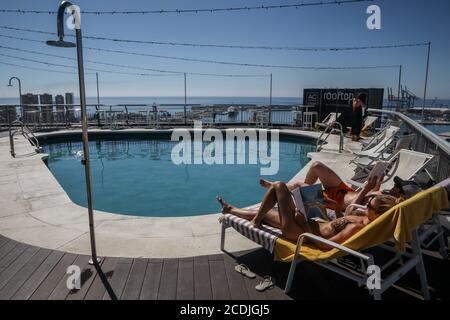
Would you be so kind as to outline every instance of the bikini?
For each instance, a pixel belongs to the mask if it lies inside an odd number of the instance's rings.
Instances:
[[[339,218],[331,222],[330,225],[332,231],[335,236],[345,229],[346,226],[351,223],[351,222],[344,217],[343,218]]]

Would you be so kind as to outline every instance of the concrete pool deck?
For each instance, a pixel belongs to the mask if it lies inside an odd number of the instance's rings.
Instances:
[[[34,149],[24,137],[17,135],[14,140],[17,158],[10,156],[8,136],[0,138],[0,234],[17,241],[40,247],[80,254],[90,254],[90,245],[87,209],[72,202],[66,193],[44,163],[45,154],[33,154]],[[219,247],[221,227],[218,221],[220,214],[186,217],[142,217],[121,215],[95,210],[95,229],[98,255],[113,257],[177,258],[216,254],[221,252]],[[352,156],[350,151],[338,154],[339,137],[331,136],[323,152],[310,154],[313,160],[320,160],[334,169],[344,181],[352,176],[354,167],[348,164]],[[231,228],[227,232],[227,250],[231,252],[247,250],[258,246],[246,239]],[[317,139],[321,133],[283,129],[279,132],[288,135],[307,137]],[[166,130],[140,129],[114,130],[94,129],[89,132],[153,132]],[[344,145],[347,150],[360,150],[360,144],[345,138]],[[308,169],[308,163],[292,180],[302,180]],[[48,135],[73,133],[81,130],[70,130],[44,133]]]

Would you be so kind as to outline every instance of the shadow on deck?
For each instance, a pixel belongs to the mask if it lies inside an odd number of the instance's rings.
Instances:
[[[34,247],[0,236],[0,299],[62,300],[83,299],[135,299],[230,300],[239,299],[278,300],[301,299],[350,299],[367,300],[371,298],[365,289],[346,279],[311,263],[304,263],[298,266],[292,293],[288,297],[283,291],[289,269],[289,264],[273,261],[272,256],[263,249],[238,253],[234,255],[224,254],[177,259],[109,258],[103,259],[99,268],[88,264],[89,256],[74,254]],[[433,249],[424,255],[432,298],[442,300],[450,298],[450,261],[441,259]],[[384,299],[417,299],[419,295],[419,283],[417,275],[412,271],[399,281],[397,287],[389,289],[383,296]],[[70,265],[78,265],[81,269],[81,290],[69,291],[66,284],[69,275],[65,272]],[[255,287],[264,275],[270,275],[276,279],[277,287],[261,293],[256,291]],[[238,263],[244,263],[257,274],[257,278],[253,280],[246,278],[234,271],[234,266]]]

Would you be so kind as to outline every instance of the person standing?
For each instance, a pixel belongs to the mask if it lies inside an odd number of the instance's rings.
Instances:
[[[352,137],[352,141],[357,141],[360,139],[360,135],[363,123],[363,117],[365,110],[367,106],[367,99],[366,94],[362,93],[359,93],[355,99],[353,99],[352,104],[352,128],[351,133]]]

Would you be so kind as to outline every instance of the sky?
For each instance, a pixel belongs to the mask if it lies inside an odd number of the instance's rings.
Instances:
[[[316,47],[337,47],[432,42],[428,98],[450,99],[450,18],[450,0],[377,0],[353,4],[304,7],[297,9],[281,9],[233,12],[135,15],[82,15],[82,31],[84,36],[93,36],[154,41],[235,45]],[[273,73],[273,97],[301,97],[304,88],[361,87],[398,88],[398,68],[362,70],[294,70],[236,66],[180,61],[93,51],[84,49],[84,59],[140,67],[184,72],[230,74],[254,74],[266,76],[254,78],[233,78],[187,75],[187,96],[230,96],[264,97],[269,95],[270,80],[267,75]],[[306,66],[354,66],[403,65],[402,84],[419,96],[423,96],[427,47],[418,47],[338,52],[310,52],[214,48],[200,48],[122,43],[84,39],[84,46],[188,58],[249,63]],[[101,96],[184,96],[184,80],[182,76],[168,77],[111,74],[99,72]],[[55,36],[0,29],[0,34],[41,40],[42,44],[0,37],[0,45],[75,58],[76,50],[47,47],[44,41],[56,38],[56,15],[0,13],[0,26],[7,26],[55,32]],[[117,0],[71,1],[87,11],[182,9],[301,3],[301,0],[280,1],[196,0],[187,1],[139,0],[121,1]],[[18,87],[7,87],[8,77],[17,76],[22,80],[23,92],[47,93],[78,92],[78,75],[33,70],[0,64],[0,97],[16,97]],[[28,67],[72,71],[77,69],[51,66],[16,59],[20,57],[76,67],[76,61],[44,56],[0,48],[0,54],[6,54],[14,57],[0,56],[0,61]],[[1,0],[0,9],[57,10],[60,0]],[[369,30],[366,25],[368,6],[374,4],[381,7],[381,30]],[[88,96],[96,96],[95,74],[86,74],[86,90]],[[85,68],[137,72],[129,69],[108,67],[85,62]],[[75,32],[66,29],[66,35]]]

